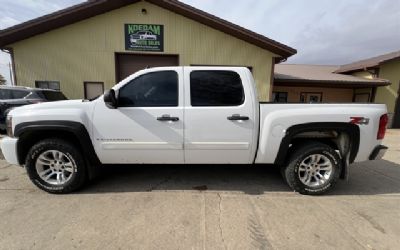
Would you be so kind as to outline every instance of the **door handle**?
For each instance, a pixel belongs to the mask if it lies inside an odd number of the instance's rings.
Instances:
[[[246,116],[242,116],[238,114],[235,114],[226,118],[231,121],[245,121],[249,120],[249,117]]]
[[[157,117],[157,120],[160,121],[164,122],[165,121],[170,121],[175,122],[179,121],[179,118],[177,117],[172,117],[169,115],[162,115],[161,117]]]

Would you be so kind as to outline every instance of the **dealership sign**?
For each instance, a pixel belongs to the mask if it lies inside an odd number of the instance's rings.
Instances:
[[[125,24],[125,46],[126,50],[140,51],[144,51],[163,52],[164,50],[164,25],[142,24]]]

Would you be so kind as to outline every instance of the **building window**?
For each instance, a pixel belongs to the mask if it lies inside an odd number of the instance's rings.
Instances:
[[[273,92],[272,95],[272,101],[276,103],[287,103],[288,101],[288,93],[286,92]]]
[[[58,81],[35,81],[35,87],[38,88],[47,89],[60,90],[60,82]]]
[[[244,103],[244,92],[240,76],[236,72],[230,71],[202,71],[193,71],[190,75],[190,83],[191,105],[194,106],[238,106]]]
[[[174,107],[178,106],[178,74],[174,71],[161,71],[159,72],[155,72],[142,75],[134,79],[122,87],[119,92],[119,106],[124,107]]]
[[[102,82],[84,82],[84,91],[85,99],[91,100],[96,98],[104,93],[104,83]]]
[[[322,101],[322,92],[318,92],[314,93],[310,92],[302,92],[300,95],[300,102],[303,103],[321,103]]]

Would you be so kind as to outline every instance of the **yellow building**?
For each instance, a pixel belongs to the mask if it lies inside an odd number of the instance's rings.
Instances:
[[[387,105],[390,119],[393,128],[400,128],[400,97],[399,99],[400,91],[400,51],[395,52],[375,57],[341,66],[336,72],[344,74],[350,74],[356,76],[360,76],[369,79],[381,78],[389,80],[392,84],[383,88],[378,88],[376,95],[375,102],[380,103],[384,103]]]
[[[0,48],[9,52],[12,57],[15,79],[18,85],[59,89],[69,98],[89,98],[102,93],[105,88],[110,88],[120,80],[140,69],[157,66],[196,65],[246,66],[252,70],[257,84],[261,101],[268,101],[271,95],[274,64],[296,53],[294,49],[175,0],[90,0],[63,10],[0,31]]]

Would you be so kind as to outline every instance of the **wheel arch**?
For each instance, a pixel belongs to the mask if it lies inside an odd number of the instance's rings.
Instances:
[[[20,165],[24,165],[26,157],[31,147],[39,141],[49,138],[59,138],[70,142],[77,146],[82,153],[85,160],[86,160],[89,178],[93,177],[95,174],[95,168],[101,164],[98,158],[88,132],[85,126],[79,122],[67,121],[39,121],[35,122],[29,122],[18,124],[15,128],[14,135],[19,138],[17,145],[17,155]]]
[[[333,122],[321,123],[308,123],[295,125],[287,129],[286,133],[281,143],[275,162],[276,165],[284,165],[288,156],[295,146],[305,141],[310,140],[318,141],[327,144],[340,151],[342,159],[343,167],[341,174],[341,178],[347,178],[348,174],[348,170],[347,166],[351,163],[353,163],[358,153],[360,140],[360,130],[358,126],[351,123]],[[330,137],[326,136],[319,137],[316,133],[333,133],[331,132],[337,133]]]

